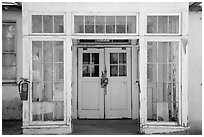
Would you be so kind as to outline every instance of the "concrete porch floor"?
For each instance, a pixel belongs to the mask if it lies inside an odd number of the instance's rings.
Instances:
[[[134,135],[139,134],[139,124],[137,120],[125,120],[127,119],[121,120],[74,120],[76,119],[72,120],[73,127],[73,131],[71,135]],[[22,128],[21,130],[22,122],[20,119],[19,121],[15,120],[2,120],[2,134],[5,135],[21,135],[22,133]],[[165,135],[188,135],[186,134],[195,135],[201,135],[202,133],[202,131],[197,131],[191,130],[188,132],[180,132],[168,133]]]

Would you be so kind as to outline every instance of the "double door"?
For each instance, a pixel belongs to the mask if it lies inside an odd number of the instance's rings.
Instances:
[[[79,48],[78,65],[78,118],[92,118],[101,119],[122,118],[131,118],[131,71],[130,67],[131,63],[130,56],[130,48]]]

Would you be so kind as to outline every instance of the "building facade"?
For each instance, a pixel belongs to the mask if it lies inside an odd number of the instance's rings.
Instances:
[[[28,100],[23,101],[23,109],[22,113],[23,125],[23,134],[67,134],[72,132],[71,119],[118,119],[127,118],[140,120],[141,133],[155,133],[181,131],[189,129],[188,121],[189,113],[188,109],[190,105],[189,100],[193,101],[189,96],[192,92],[189,88],[188,70],[190,64],[188,59],[189,55],[188,29],[189,15],[188,9],[189,3],[32,3],[28,3],[22,3],[22,24],[23,28],[22,37],[22,45],[17,48],[19,51],[19,64],[23,68],[17,74],[16,82],[21,77],[29,79],[30,83],[29,85]],[[3,90],[7,87],[3,85]]]

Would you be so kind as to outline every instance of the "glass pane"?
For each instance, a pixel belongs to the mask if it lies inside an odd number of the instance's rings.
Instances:
[[[90,77],[90,70],[89,65],[83,65],[83,77]]]
[[[40,63],[33,63],[32,68],[32,72],[33,70],[32,75],[32,80],[36,82],[41,82],[42,80],[42,64]]]
[[[52,100],[57,101],[63,101],[64,99],[64,83],[62,82],[56,82],[58,83],[54,83],[54,88],[53,97],[54,99]]]
[[[90,53],[83,53],[83,64],[90,64]]]
[[[55,104],[52,102],[43,102],[43,109],[44,117],[44,121],[53,121],[54,119],[54,114]]]
[[[33,41],[32,44],[32,58],[33,62],[41,62],[42,60],[42,41]]]
[[[11,54],[7,53],[8,54],[2,54],[2,62],[3,66],[17,65],[16,64],[16,55],[15,54]]]
[[[179,33],[179,16],[169,16],[169,33]]]
[[[54,120],[61,121],[65,120],[64,119],[64,115],[63,117],[64,113],[64,108],[63,110],[64,106],[64,102],[60,101],[56,102],[55,101],[55,105],[54,116]]]
[[[94,16],[85,16],[85,33],[94,33]]]
[[[167,66],[169,65],[165,64],[159,64],[158,67],[158,82],[167,82],[167,78],[168,76],[167,69],[168,69]]]
[[[167,52],[168,46],[168,42],[158,42],[158,62],[161,63],[167,63],[167,59],[168,57]]]
[[[147,33],[157,33],[157,16],[147,16]]]
[[[178,110],[179,106],[178,103],[169,103],[169,121],[172,122],[178,122]]]
[[[64,63],[55,63],[54,66],[54,80],[56,81],[60,81],[64,80]]]
[[[118,66],[114,65],[110,65],[110,76],[118,76]]]
[[[51,41],[43,41],[43,50],[44,62],[52,62],[53,60],[53,42]]]
[[[169,122],[169,115],[168,106],[168,102],[157,102],[157,121],[162,121]]]
[[[169,94],[168,89],[168,83],[161,83],[157,84],[157,102],[168,102],[168,92]]]
[[[127,16],[127,33],[136,33],[136,16]]]
[[[43,102],[45,102],[52,101],[53,99],[53,84],[51,83],[44,83],[44,89],[43,100],[42,98]]]
[[[37,82],[33,82],[32,85],[32,102],[41,102],[43,97],[42,88],[42,83]]]
[[[14,24],[3,24],[2,28],[3,26],[2,31],[2,38],[6,38],[10,39],[15,37],[15,31],[16,29]]]
[[[63,62],[64,60],[64,55],[63,57],[64,52],[63,47],[63,41],[55,41],[54,44],[54,61],[57,62]]]
[[[105,16],[96,16],[96,33],[105,33]]]
[[[178,58],[179,54],[179,42],[169,42],[169,48],[168,53],[169,57],[168,58],[168,62],[173,62],[178,63],[179,61],[179,56]]]
[[[106,19],[106,33],[115,33],[115,16],[107,16]]]
[[[99,64],[99,53],[92,53],[92,63],[95,64]]]
[[[53,64],[49,63],[45,63],[43,64],[44,72],[44,81],[48,82],[52,82],[53,80]]]
[[[92,72],[91,76],[94,77],[98,77],[99,75],[99,66],[97,65],[93,65],[91,68],[91,74]]]
[[[43,33],[53,33],[53,16],[51,15],[43,15]]]
[[[54,15],[54,33],[63,33],[64,31],[64,23],[63,16],[61,15]]]
[[[147,50],[147,62],[157,62],[157,47],[156,42],[152,42],[151,46],[149,41],[148,43]]]
[[[32,33],[42,33],[42,15],[32,15]]]
[[[116,16],[116,32],[119,33],[125,33],[126,31],[126,26],[125,28],[126,24],[126,17],[124,16]]]
[[[84,33],[84,17],[82,16],[75,16],[74,19],[74,32],[77,33]]]
[[[178,82],[179,81],[178,78],[179,80],[178,66],[179,65],[174,64],[170,64],[168,70],[168,81],[173,82]]]
[[[16,66],[12,66],[8,67],[6,66],[2,66],[2,79],[7,80],[16,80]]]
[[[166,16],[158,16],[158,33],[169,33],[167,31],[168,21],[168,17]]]
[[[148,82],[157,82],[157,65],[155,64],[147,64],[147,78]]]
[[[118,53],[110,53],[110,64],[118,64]]]
[[[126,65],[119,65],[119,76],[127,76],[127,72]]]
[[[14,52],[15,51],[14,46],[14,38],[2,38],[2,51],[5,52]]]
[[[126,53],[119,53],[119,63],[122,64],[126,64]]]
[[[42,121],[42,103],[32,103],[32,120],[35,121]]]
[[[155,102],[148,102],[147,105],[147,120],[154,121],[158,120],[157,119],[157,103]]]

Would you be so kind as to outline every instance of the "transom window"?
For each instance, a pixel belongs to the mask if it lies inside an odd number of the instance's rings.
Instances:
[[[160,16],[154,15],[148,15],[147,18],[147,34],[179,34],[179,15],[173,15],[169,16],[165,15]]]
[[[44,34],[52,33],[50,34],[64,33],[64,15],[32,15],[32,20],[31,18],[32,26],[32,33],[46,33]]]
[[[92,33],[106,33],[110,34],[115,33],[119,34],[128,33],[137,33],[137,16],[87,16],[75,15],[74,18],[74,33],[87,33],[85,34]]]
[[[16,24],[14,23],[3,23],[2,26],[2,78],[3,82],[14,82],[16,81],[17,73],[16,53],[16,49],[15,44],[16,43],[15,39],[16,35],[15,36],[16,30]]]

